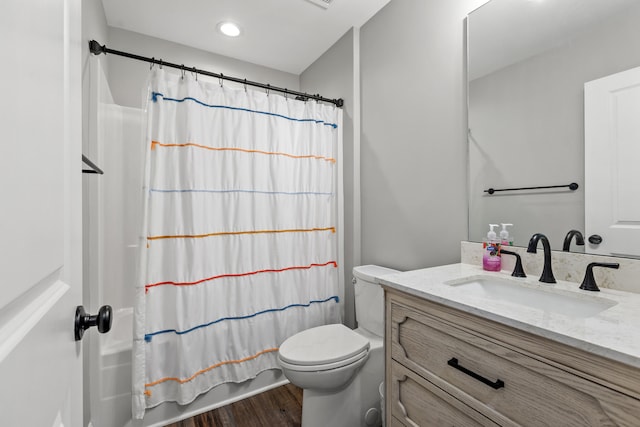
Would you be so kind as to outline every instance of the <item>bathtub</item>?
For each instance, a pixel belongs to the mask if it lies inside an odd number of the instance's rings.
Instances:
[[[223,384],[198,397],[192,404],[180,406],[174,403],[165,403],[147,411],[142,421],[132,421],[131,416],[132,331],[133,307],[114,310],[114,317],[111,331],[99,337],[101,350],[98,377],[99,399],[93,399],[97,404],[92,407],[91,426],[96,427],[159,427],[191,417],[288,383],[288,381],[279,370],[264,371],[252,380],[237,384]],[[97,388],[92,386],[92,392]]]
[[[105,335],[102,344],[102,356],[109,359],[116,358],[109,361],[115,363],[123,354],[130,353],[132,349],[132,329],[133,307],[119,309],[115,311],[111,331]],[[129,354],[129,363],[131,362],[131,358]]]
[[[132,328],[133,308],[115,309],[111,331],[98,337],[99,343],[99,356],[92,376],[91,393],[98,394],[92,399],[91,416],[92,427],[117,427],[131,425],[131,383],[132,361]]]

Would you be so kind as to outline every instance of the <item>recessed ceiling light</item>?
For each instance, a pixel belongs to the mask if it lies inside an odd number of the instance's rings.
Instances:
[[[218,30],[223,34],[229,37],[235,37],[239,36],[241,32],[239,27],[235,23],[229,22],[222,22],[218,24]]]

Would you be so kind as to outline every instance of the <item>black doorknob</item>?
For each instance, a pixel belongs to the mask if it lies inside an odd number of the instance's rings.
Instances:
[[[602,243],[603,240],[601,236],[596,234],[589,236],[588,240],[591,244],[595,244],[596,245]]]
[[[75,317],[75,340],[77,341],[82,339],[85,330],[93,326],[97,326],[100,333],[106,333],[111,329],[112,321],[112,306],[106,305],[100,308],[97,315],[87,315],[83,306],[77,306]]]

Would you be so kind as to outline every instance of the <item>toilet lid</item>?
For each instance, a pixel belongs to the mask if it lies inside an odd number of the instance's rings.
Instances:
[[[305,330],[287,339],[279,348],[279,355],[280,359],[291,364],[302,365],[321,365],[340,361],[354,356],[369,349],[370,344],[368,339],[341,324],[331,324]]]

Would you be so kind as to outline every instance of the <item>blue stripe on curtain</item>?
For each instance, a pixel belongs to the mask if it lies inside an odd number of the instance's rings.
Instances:
[[[166,101],[179,102],[192,101],[206,107],[213,108],[226,109],[267,115],[281,118],[293,121],[302,122],[311,122],[337,128],[337,123],[329,123],[322,120],[318,120],[309,118],[303,118],[303,119],[291,117],[271,112],[254,110],[246,108],[236,107],[225,105],[217,105],[209,104],[192,97],[184,97],[180,99],[165,96],[164,94],[157,92],[152,92],[152,101],[157,103],[158,97],[162,97]]]
[[[150,342],[154,336],[169,333],[174,333],[178,335],[186,334],[194,331],[198,329],[207,327],[223,321],[248,319],[254,317],[264,314],[274,312],[279,312],[296,307],[308,307],[312,304],[324,303],[333,300],[337,303],[339,303],[339,297],[335,295],[323,300],[315,300],[305,304],[301,303],[293,304],[283,307],[263,310],[249,315],[221,318],[205,324],[203,324],[181,331],[174,329],[168,329],[145,334],[145,341]]]

